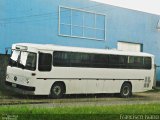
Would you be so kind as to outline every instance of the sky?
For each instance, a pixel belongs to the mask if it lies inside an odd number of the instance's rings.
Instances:
[[[153,14],[160,15],[160,0],[90,0],[93,1],[104,3],[111,5],[117,6],[125,8],[127,8],[131,9],[145,12]]]

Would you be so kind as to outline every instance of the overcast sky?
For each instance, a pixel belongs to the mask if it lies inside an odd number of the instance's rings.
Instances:
[[[116,6],[127,8],[136,10],[145,12],[155,14],[160,15],[160,0],[92,0],[90,1],[95,1],[104,3]]]

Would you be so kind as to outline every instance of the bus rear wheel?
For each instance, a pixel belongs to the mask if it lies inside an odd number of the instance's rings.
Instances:
[[[65,86],[61,83],[56,83],[54,84],[53,85],[51,89],[50,96],[50,97],[55,99],[62,98],[64,96],[65,90]]]
[[[132,96],[132,87],[130,83],[127,82],[123,84],[120,91],[120,96],[123,98],[127,98]]]

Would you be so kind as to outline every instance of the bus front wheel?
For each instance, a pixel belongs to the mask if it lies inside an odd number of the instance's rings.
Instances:
[[[58,83],[53,84],[52,89],[51,87],[50,97],[52,98],[59,99],[57,98],[62,98],[64,96],[65,90],[65,86],[61,83],[60,82]]]
[[[126,82],[127,83],[123,83],[123,84],[120,91],[120,96],[123,98],[127,98],[132,96],[132,87],[130,83]]]

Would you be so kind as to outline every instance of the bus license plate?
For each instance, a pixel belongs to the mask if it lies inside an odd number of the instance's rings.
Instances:
[[[12,82],[12,87],[17,87],[17,85],[13,83]]]

